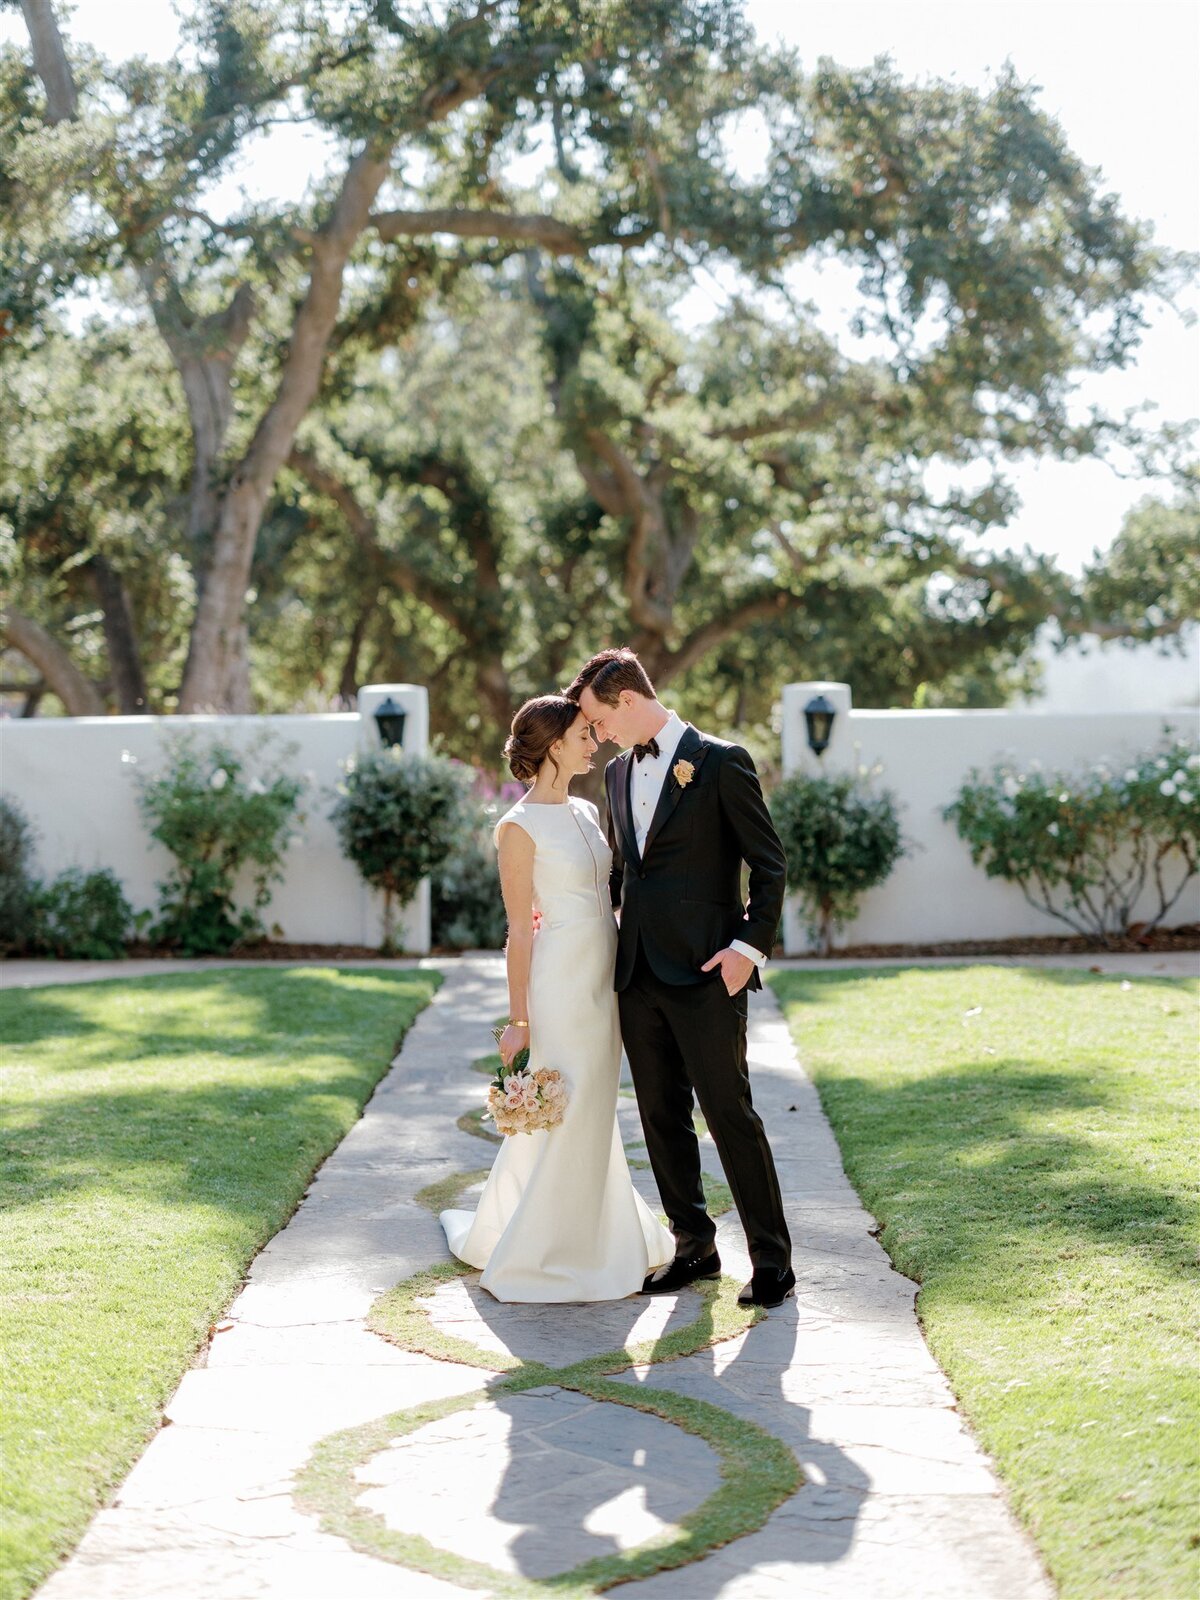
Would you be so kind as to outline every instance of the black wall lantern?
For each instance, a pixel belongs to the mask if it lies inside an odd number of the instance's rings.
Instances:
[[[390,747],[399,748],[403,746],[405,724],[407,712],[389,695],[375,710],[374,716],[383,744]]]
[[[808,701],[804,708],[809,748],[820,757],[830,741],[833,723],[836,715],[835,708],[825,696],[817,695]]]

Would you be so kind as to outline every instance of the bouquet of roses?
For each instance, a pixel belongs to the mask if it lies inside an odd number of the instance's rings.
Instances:
[[[526,1047],[518,1052],[509,1066],[500,1065],[488,1088],[488,1112],[498,1130],[505,1135],[552,1128],[562,1121],[567,1101],[566,1086],[559,1071],[551,1069],[529,1070],[530,1050]],[[497,1026],[492,1031],[498,1045],[503,1033],[503,1027]]]

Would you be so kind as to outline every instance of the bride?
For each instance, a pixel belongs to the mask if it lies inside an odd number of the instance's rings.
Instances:
[[[590,770],[596,746],[588,721],[574,702],[556,694],[531,699],[515,714],[504,750],[514,776],[531,787],[495,826],[501,882],[508,923],[507,969],[510,1016],[499,1043],[506,1066],[528,1044],[531,1069],[557,1068],[566,1082],[568,1101],[562,1122],[552,1129],[507,1135],[474,1212],[444,1210],[440,1219],[453,1255],[482,1271],[481,1284],[502,1302],[588,1301],[621,1298],[639,1292],[646,1276],[675,1257],[674,1236],[652,1214],[633,1188],[615,1117],[621,1056],[617,998],[613,986],[617,930],[609,895],[611,855],[594,803],[569,795],[571,778]]]

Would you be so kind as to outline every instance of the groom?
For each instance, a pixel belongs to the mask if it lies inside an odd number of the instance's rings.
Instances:
[[[758,970],[773,947],[784,901],[786,860],[765,804],[752,759],[743,748],[701,733],[662,706],[637,656],[629,649],[608,649],[592,657],[564,693],[578,704],[598,741],[610,740],[625,750],[608,764],[605,775],[613,865],[609,894],[621,917],[615,975],[623,1041],[628,1055],[652,1169],[676,1242],[675,1260],[646,1279],[643,1294],[672,1293],[697,1279],[720,1275],[714,1224],[707,1211],[692,1111],[694,1094],[715,1143],[747,1238],[753,1272],[738,1301],[776,1307],[794,1291],[790,1243],[775,1166],[760,1118],[752,1104],[746,1057],[747,989],[762,987]],[[748,909],[740,898],[742,861],[750,867]]]

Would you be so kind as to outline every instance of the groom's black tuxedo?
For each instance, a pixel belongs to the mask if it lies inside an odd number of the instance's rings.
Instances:
[[[609,762],[605,775],[609,817],[608,837],[614,855],[609,895],[621,914],[615,985],[619,992],[630,983],[640,939],[654,974],[670,985],[696,985],[712,980],[699,969],[711,956],[737,938],[769,956],[775,942],[785,895],[786,859],[767,810],[751,757],[742,747],[702,734],[689,724],[679,743],[647,834],[644,854],[638,852],[630,802],[631,751]],[[673,773],[680,760],[693,766],[692,780],[680,785]],[[741,862],[750,867],[748,908],[741,899]],[[756,966],[747,987],[762,987]]]
[[[694,1096],[712,1134],[746,1234],[752,1265],[782,1274],[790,1267],[790,1243],[775,1166],[760,1117],[753,1107],[746,1061],[747,993],[729,995],[719,969],[700,971],[709,959],[737,939],[769,956],[774,944],[784,901],[786,861],[747,751],[703,734],[689,725],[680,739],[646,836],[645,851],[638,852],[630,799],[631,751],[609,762],[605,773],[613,863],[609,895],[621,912],[614,986],[618,992],[622,1038],[629,1058],[651,1166],[682,1259],[706,1256],[713,1248],[715,1229],[704,1199],[699,1146],[692,1119]],[[741,899],[742,861],[750,866],[748,907]],[[681,760],[691,764],[692,777],[682,785],[673,773]],[[746,988],[762,987],[756,966]]]

